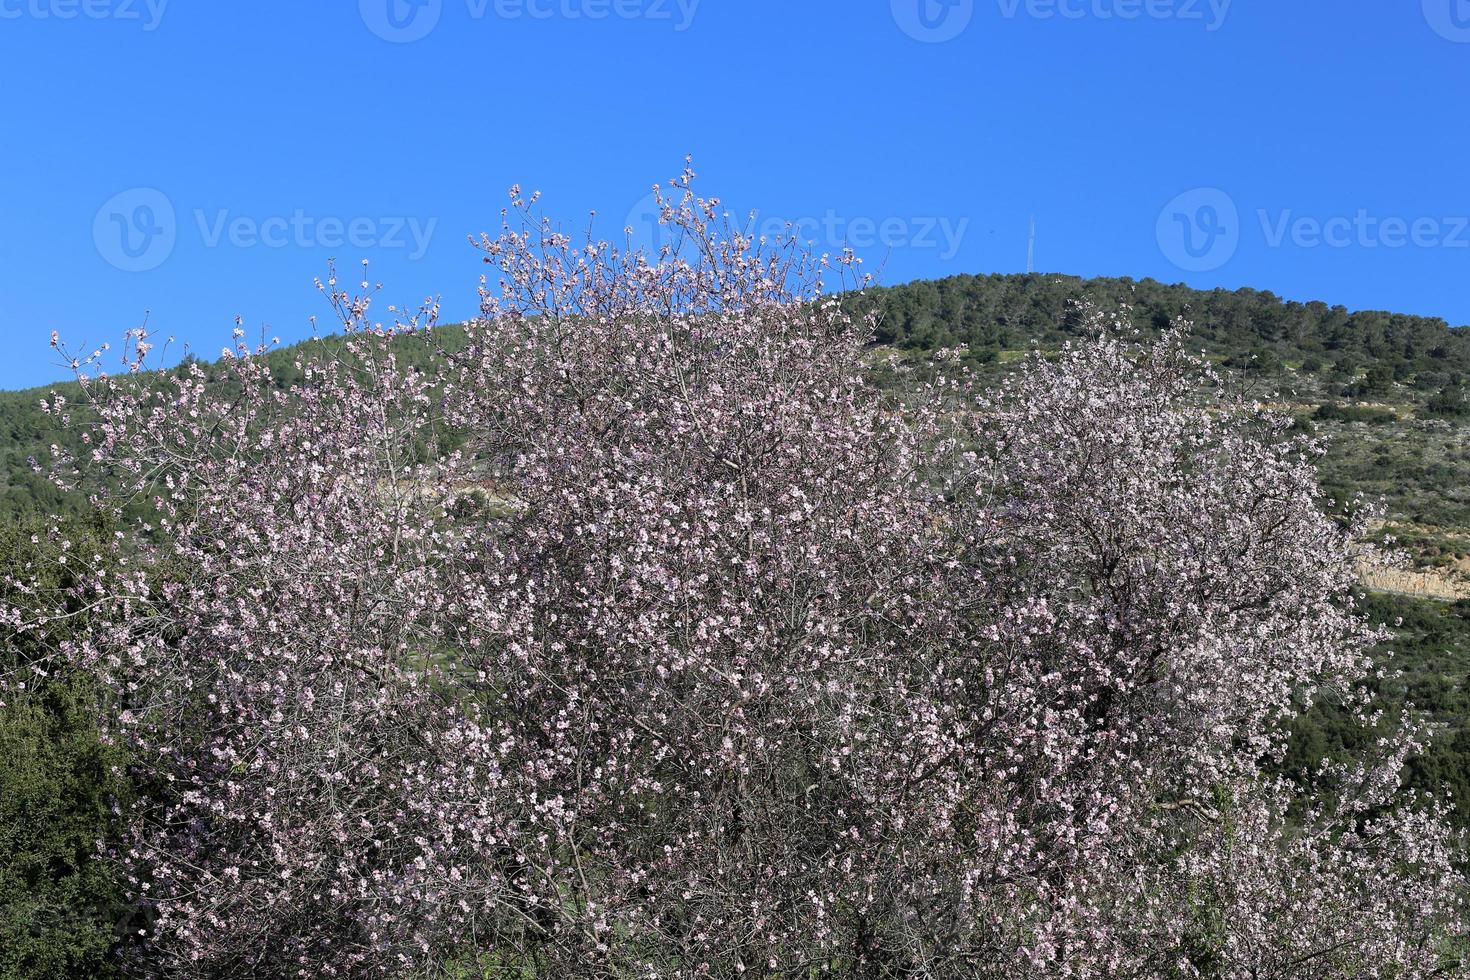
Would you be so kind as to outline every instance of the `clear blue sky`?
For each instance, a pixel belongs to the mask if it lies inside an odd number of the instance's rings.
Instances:
[[[1036,216],[1039,270],[1267,288],[1290,297],[1470,320],[1470,0],[782,0],[0,0],[0,71],[6,95],[0,138],[0,326],[7,344],[0,387],[33,386],[64,375],[47,343],[53,328],[77,344],[114,340],[151,310],[151,325],[210,356],[228,341],[234,317],[287,341],[307,335],[309,314],[330,315],[311,283],[333,256],[350,269],[363,256],[396,302],[441,294],[448,318],[471,314],[482,264],[465,237],[494,227],[509,184],[543,190],[547,209],[579,225],[594,207],[609,234],[640,215],[643,195],[693,153],[703,189],[768,220],[801,219],[826,248],[853,239],[884,281],[1025,269],[1028,217]]]

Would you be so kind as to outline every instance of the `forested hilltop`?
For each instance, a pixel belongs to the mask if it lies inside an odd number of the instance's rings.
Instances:
[[[1470,331],[1453,329],[1444,319],[1376,311],[1355,311],[1318,301],[1296,302],[1254,289],[1204,291],[1148,279],[1110,278],[1085,279],[1051,274],[965,275],[868,290],[865,301],[883,312],[878,342],[916,350],[966,346],[979,356],[1036,343],[1057,344],[1081,330],[1085,319],[1077,304],[1086,302],[1103,309],[1132,306],[1136,326],[1161,329],[1182,316],[1193,323],[1195,337],[1205,349],[1235,365],[1271,370],[1282,365],[1351,375],[1376,366],[1394,381],[1410,381],[1425,391],[1453,382],[1470,369]]]

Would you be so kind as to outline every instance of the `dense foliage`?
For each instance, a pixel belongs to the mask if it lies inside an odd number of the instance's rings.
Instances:
[[[117,838],[116,809],[130,797],[130,787],[123,775],[127,754],[101,740],[98,721],[104,704],[94,678],[55,662],[45,644],[31,643],[25,635],[10,638],[0,652],[0,675],[11,681],[0,692],[0,978],[110,976],[114,960],[112,949],[129,928],[130,908],[111,865],[102,859],[102,849]],[[0,529],[0,594],[6,607],[28,615],[51,605],[59,594],[80,584],[67,566],[59,563],[41,536],[15,526]],[[76,527],[77,543],[95,548],[95,537]],[[66,621],[48,628],[53,640],[71,630]]]
[[[1363,519],[1329,519],[1312,464],[1321,447],[1226,391],[1172,330],[1138,345],[1094,315],[1074,328],[1095,338],[1038,358],[986,393],[953,361],[890,392],[871,384],[871,324],[828,295],[823,280],[853,265],[721,233],[718,202],[694,197],[686,175],[662,209],[670,241],[656,257],[567,238],[516,198],[503,234],[481,244],[500,281],[451,345],[416,319],[385,329],[370,318],[370,298],[325,284],[349,331],[345,339],[297,354],[287,378],[263,348],[162,374],[86,379],[47,410],[76,426],[84,450],[59,478],[91,490],[124,533],[82,548],[58,525],[49,536],[73,570],[60,591],[34,587],[4,612],[12,633],[108,691],[107,735],[125,744],[150,788],[125,805],[125,840],[114,856],[148,924],[132,968],[181,976],[382,975],[475,968],[567,976],[798,975],[831,970],[867,976],[1323,978],[1459,976],[1463,882],[1441,807],[1397,792],[1418,732],[1364,713],[1377,641],[1354,601]],[[1355,757],[1312,765],[1313,799],[1282,775],[1293,721],[1329,699],[1376,737]]]
[[[99,859],[98,846],[110,835],[115,796],[125,789],[117,770],[124,757],[100,742],[97,729],[98,700],[86,679],[47,683],[32,693],[7,695],[0,717],[0,977],[99,976],[110,974],[112,947],[128,918],[127,905],[109,864]]]

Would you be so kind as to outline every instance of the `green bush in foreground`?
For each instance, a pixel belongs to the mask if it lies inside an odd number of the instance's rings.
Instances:
[[[109,953],[125,908],[110,866],[98,858],[98,843],[110,832],[114,797],[121,791],[121,751],[103,744],[97,730],[97,700],[91,687],[80,678],[65,678],[19,696],[5,696],[0,716],[0,979],[110,976]]]
[[[33,633],[6,628],[0,634],[0,980],[23,978],[106,977],[113,974],[114,948],[128,912],[114,869],[100,852],[116,831],[115,815],[129,796],[125,751],[105,743],[98,726],[104,711],[100,690],[91,678],[58,667],[53,648],[39,642]],[[0,528],[0,597],[22,610],[38,608],[82,573],[82,563],[58,564],[41,561],[52,546],[43,528]],[[99,527],[73,526],[72,539],[85,551],[106,532]],[[44,564],[48,571],[37,579],[35,593],[21,593],[9,583]],[[64,638],[66,630],[56,630],[51,642]]]

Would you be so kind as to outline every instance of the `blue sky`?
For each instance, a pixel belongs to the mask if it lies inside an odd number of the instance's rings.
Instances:
[[[208,356],[227,342],[235,319],[289,342],[310,333],[309,316],[331,317],[313,282],[333,256],[349,269],[366,256],[387,300],[409,303],[438,294],[450,319],[473,313],[481,263],[466,236],[494,229],[510,183],[544,191],[545,208],[580,228],[592,208],[609,235],[644,215],[647,190],[693,154],[702,189],[767,222],[799,219],[822,248],[853,241],[883,281],[1025,269],[1028,219],[1035,215],[1039,270],[1265,288],[1293,297],[1470,320],[1470,0],[787,0],[0,0],[0,71],[6,95],[0,141],[0,327],[7,345],[0,387],[30,386],[65,376],[47,342],[52,328],[78,346],[114,339],[143,320]]]

